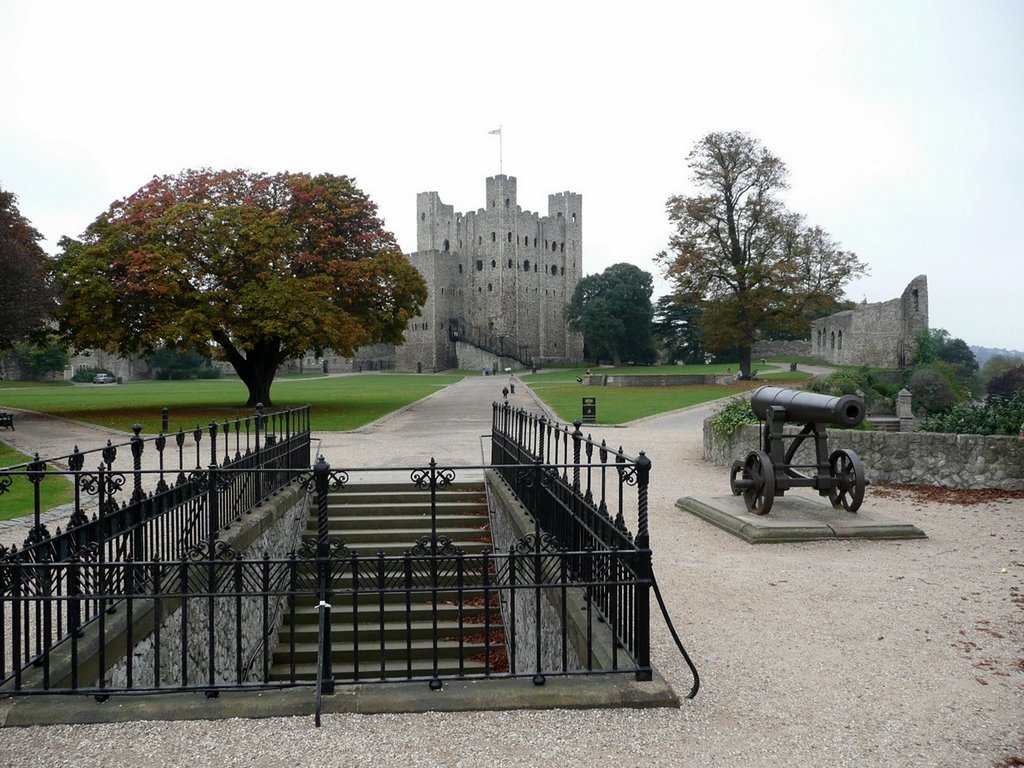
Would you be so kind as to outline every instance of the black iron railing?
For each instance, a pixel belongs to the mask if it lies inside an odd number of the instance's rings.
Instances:
[[[650,595],[653,584],[646,505],[650,463],[642,453],[635,459],[582,436],[577,423],[572,430],[502,405],[494,405],[491,466],[333,469],[322,459],[310,468],[308,410],[290,414],[269,437],[260,416],[253,428],[211,429],[194,433],[196,467],[183,460],[181,439],[173,469],[164,468],[165,443],[157,447],[159,467],[142,469],[145,449],[132,450],[133,470],[119,483],[113,454],[92,474],[73,468],[77,496],[94,498],[99,510],[87,521],[78,500],[70,528],[50,536],[38,520],[26,547],[0,550],[0,687],[13,692],[76,692],[104,696],[119,692],[204,691],[311,686],[318,701],[338,684],[416,679],[440,688],[444,680],[526,676],[541,684],[548,675],[627,673],[650,680]],[[398,490],[423,496],[428,526],[415,542],[394,552],[360,550],[353,534],[329,514],[362,486],[348,480],[357,471],[361,477],[400,472],[409,480]],[[216,534],[273,490],[295,481],[304,485],[316,514],[315,533],[282,558],[235,552]],[[530,517],[525,529],[506,529],[500,546],[494,540],[494,505],[456,542],[439,527],[446,495],[474,480],[477,487],[487,469],[496,472]],[[234,431],[236,445],[220,464],[217,435]],[[211,464],[201,469],[202,442],[209,435]],[[116,504],[131,478],[132,502]],[[44,471],[34,464],[7,472],[25,474]]]
[[[0,469],[0,498],[15,482],[27,480],[34,488],[33,524],[22,546],[0,546],[0,624],[9,630],[0,641],[0,680],[10,677],[22,663],[46,667],[50,651],[70,638],[81,638],[84,625],[103,620],[116,599],[143,589],[141,579],[155,572],[138,568],[141,563],[168,562],[214,550],[217,534],[257,507],[262,501],[308,469],[310,453],[310,413],[309,406],[266,414],[260,408],[252,417],[210,423],[208,428],[142,439],[138,424],[128,442],[82,452],[76,447],[73,453],[43,460],[37,454],[31,462]],[[39,488],[45,482],[57,482],[60,475],[69,476],[74,488],[73,508],[65,527],[51,532],[43,522]],[[85,469],[93,460],[98,462],[95,469]]]

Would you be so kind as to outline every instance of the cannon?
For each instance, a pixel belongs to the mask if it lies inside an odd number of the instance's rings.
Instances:
[[[837,397],[765,385],[754,392],[751,399],[751,409],[763,424],[761,430],[761,448],[748,454],[744,461],[735,461],[730,468],[730,487],[734,495],[743,495],[746,506],[751,513],[763,515],[770,511],[775,497],[782,497],[786,490],[795,487],[812,487],[833,504],[855,513],[861,505],[867,483],[862,462],[855,452],[843,448],[828,454],[826,423],[851,428],[860,424],[866,414],[863,399],[853,395]],[[815,442],[815,465],[793,464],[794,455],[802,443],[812,436]],[[798,434],[785,434],[785,425],[792,422],[805,424]]]

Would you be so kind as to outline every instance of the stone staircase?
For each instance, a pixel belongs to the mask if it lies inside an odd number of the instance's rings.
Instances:
[[[433,677],[435,673],[442,676],[504,671],[505,659],[504,637],[496,591],[488,590],[490,607],[484,607],[481,569],[464,567],[460,588],[455,556],[441,553],[434,566],[429,559],[431,527],[430,491],[411,490],[409,484],[353,484],[329,497],[329,538],[343,543],[358,558],[359,586],[356,600],[349,591],[353,585],[352,560],[336,559],[332,582],[339,591],[331,599],[332,668],[336,680]],[[437,493],[436,528],[439,542],[446,540],[469,556],[492,548],[483,483],[455,483]],[[292,680],[292,650],[294,642],[294,679],[315,680],[318,648],[318,612],[313,569],[299,586],[309,591],[297,597],[293,622],[289,611],[284,615],[270,677],[276,680]],[[378,556],[400,557],[411,551],[411,558],[385,561],[382,591]],[[311,514],[305,538],[315,543],[317,519]],[[485,629],[491,640],[485,643]]]

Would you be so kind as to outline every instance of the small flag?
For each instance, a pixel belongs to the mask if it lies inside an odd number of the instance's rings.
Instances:
[[[489,131],[489,135],[501,135],[502,131],[503,130],[499,127],[498,129],[491,130]]]

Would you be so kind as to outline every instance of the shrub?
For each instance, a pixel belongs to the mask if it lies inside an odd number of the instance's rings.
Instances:
[[[82,367],[75,371],[72,377],[72,381],[82,383],[91,383],[95,375],[101,373],[113,375],[108,369],[100,367]]]
[[[711,426],[714,433],[722,439],[728,439],[738,427],[744,424],[757,423],[758,419],[751,409],[749,399],[738,397],[729,400],[711,416]]]
[[[957,404],[944,413],[935,415],[925,420],[921,427],[923,431],[962,434],[997,435],[1017,435],[1024,422],[1024,391],[1019,391],[1009,398],[991,397],[984,402],[967,402]]]
[[[213,365],[208,367],[202,367],[196,370],[196,377],[199,379],[217,379],[221,377],[221,370]]]
[[[1024,390],[1024,365],[1018,365],[1007,370],[1001,374],[993,376],[989,381],[986,388],[988,395],[997,397],[1010,398],[1016,394]]]
[[[956,393],[950,380],[943,372],[936,367],[922,367],[915,370],[910,379],[909,388],[913,394],[914,402],[928,414],[942,413],[949,410],[958,400]]]

